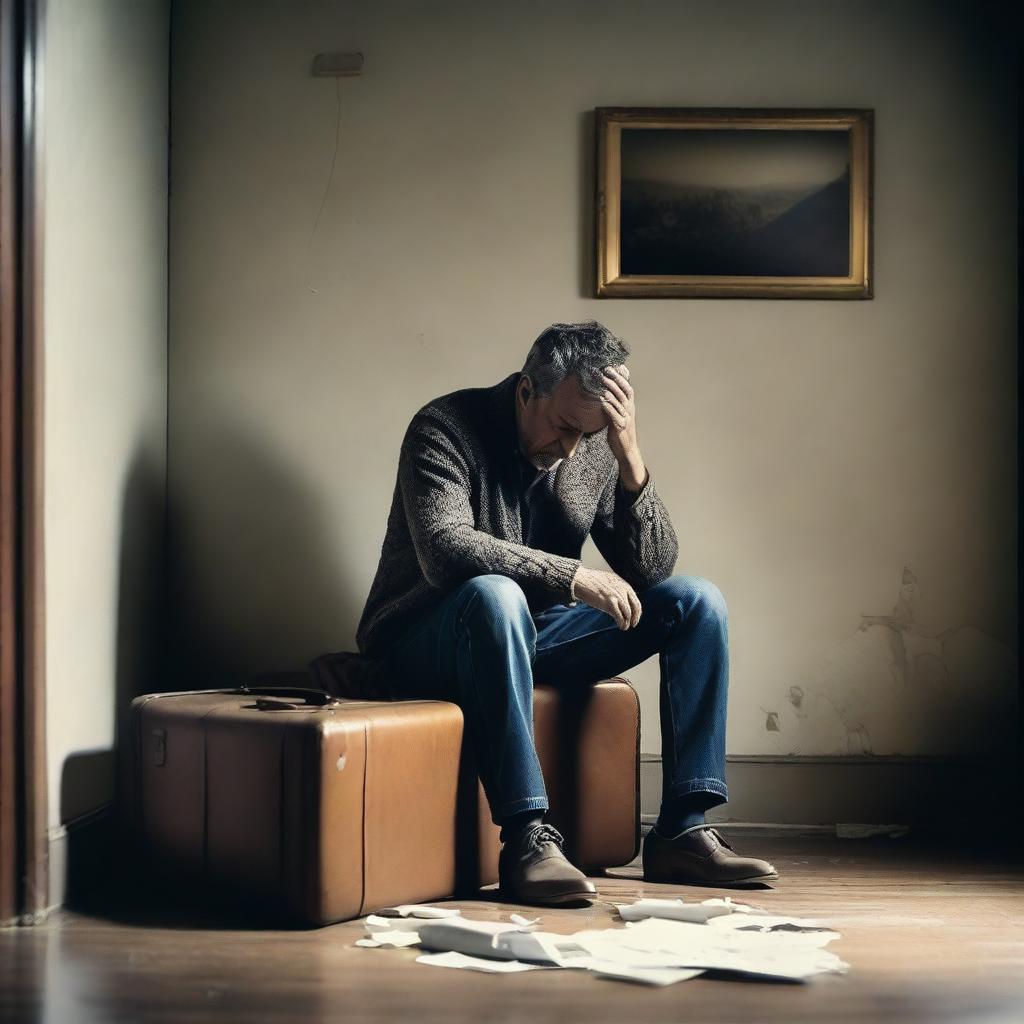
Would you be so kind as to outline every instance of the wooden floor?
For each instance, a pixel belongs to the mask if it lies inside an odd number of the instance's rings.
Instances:
[[[743,838],[733,842],[742,851],[771,858],[782,873],[775,889],[744,892],[745,901],[780,912],[830,918],[844,936],[829,947],[852,965],[847,976],[823,976],[806,985],[771,984],[705,977],[661,990],[565,970],[502,976],[441,969],[414,963],[418,951],[358,948],[351,944],[364,933],[359,922],[306,931],[270,931],[186,905],[137,905],[101,913],[62,912],[40,927],[0,931],[0,1020],[79,1024],[101,1021],[281,1021],[559,1022],[745,1021],[750,1022],[1024,1022],[1024,873],[1010,861],[928,849],[910,839]],[[618,924],[612,904],[644,895],[706,898],[722,891],[644,884],[632,866],[596,879],[602,901],[589,908],[554,911],[514,907],[489,900],[458,902],[467,916],[502,920],[515,909],[543,916],[543,928],[560,932]],[[984,845],[985,827],[970,830]]]

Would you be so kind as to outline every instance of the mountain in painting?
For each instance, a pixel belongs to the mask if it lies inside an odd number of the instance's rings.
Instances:
[[[621,272],[628,275],[767,276],[846,276],[849,268],[849,175],[845,173],[824,186],[788,185],[727,189],[623,179],[621,207]]]

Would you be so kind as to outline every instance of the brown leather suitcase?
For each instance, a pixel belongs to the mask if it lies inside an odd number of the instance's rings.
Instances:
[[[541,682],[534,685],[534,737],[551,807],[547,817],[566,837],[566,853],[582,870],[594,872],[631,862],[640,849],[640,712],[637,694],[627,679],[618,676],[569,691]],[[457,872],[459,895],[473,895],[478,888],[496,882],[500,829],[492,823],[483,788],[478,782],[467,735],[460,784]],[[309,663],[307,677],[314,685],[341,697],[368,697],[388,701],[401,691],[401,683],[384,676],[378,662],[351,651],[324,654]]]
[[[455,890],[456,813],[463,717],[455,703],[430,700],[340,700],[320,691],[254,687],[229,690],[155,694],[134,699],[132,709],[135,744],[135,825],[145,845],[159,865],[245,892],[254,904],[314,925],[358,917],[384,906],[445,898]]]
[[[616,677],[566,692],[548,684],[534,685],[534,738],[551,808],[545,819],[555,825],[566,839],[566,855],[588,874],[631,862],[640,850],[640,716],[638,695],[627,679]],[[459,817],[458,890],[461,895],[497,881],[500,828],[492,823],[482,785],[477,782],[472,758],[464,758]]]

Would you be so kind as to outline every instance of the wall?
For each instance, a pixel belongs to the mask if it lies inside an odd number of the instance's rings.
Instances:
[[[169,19],[166,0],[48,0],[46,26],[45,441],[49,796],[51,824],[56,827],[112,801],[117,714],[135,693],[153,688],[166,472],[166,386],[168,46]]]
[[[733,754],[944,754],[988,748],[1015,694],[1015,116],[1013,49],[991,14],[945,3],[375,3],[183,1],[174,7],[170,348],[170,508],[183,686],[302,663],[323,650],[354,649],[354,629],[378,560],[402,436],[411,413],[432,397],[460,387],[492,384],[519,367],[532,340],[548,322],[596,317],[632,342],[641,447],[675,522],[682,547],[675,571],[711,577],[730,603],[731,681],[729,748]],[[876,110],[876,297],[869,301],[592,299],[592,109],[598,105],[867,107]],[[316,52],[362,50],[366,74],[339,81],[309,75]],[[643,691],[644,750],[658,752],[655,660],[629,674]],[[584,558],[602,565],[591,542]]]

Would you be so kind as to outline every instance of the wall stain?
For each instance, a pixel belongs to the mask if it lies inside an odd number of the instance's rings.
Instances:
[[[763,707],[765,733],[771,733],[778,753],[793,755],[849,755],[982,753],[1009,747],[1015,716],[1017,658],[1012,649],[982,629],[970,623],[935,632],[927,632],[914,621],[919,598],[919,580],[910,567],[904,567],[896,603],[889,614],[861,614],[859,626],[819,665],[812,678],[789,687],[776,709]]]

